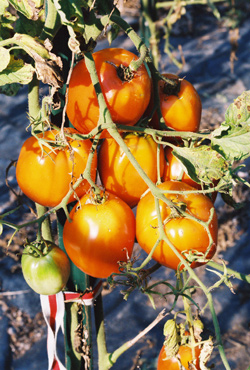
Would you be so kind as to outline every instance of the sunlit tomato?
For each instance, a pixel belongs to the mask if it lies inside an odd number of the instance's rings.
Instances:
[[[170,359],[166,359],[166,354],[164,346],[162,347],[158,357],[157,370],[183,370],[180,367],[178,359],[180,360],[181,364],[186,370],[190,370],[189,363],[195,360],[197,360],[196,361],[195,365],[197,370],[200,370],[199,362],[200,350],[198,347],[195,347],[195,358],[193,358],[192,353],[192,349],[186,345],[182,345],[179,349],[177,356]]]
[[[138,173],[116,141],[112,138],[103,140],[98,156],[98,167],[101,180],[105,189],[115,194],[127,203],[130,207],[134,207],[138,202],[142,194],[146,191],[148,187],[147,185]],[[128,134],[124,139],[126,145],[146,174],[153,182],[157,182],[157,145],[150,135],[145,135]],[[162,175],[164,166],[164,155],[163,148],[160,146],[160,176]]]
[[[65,145],[60,148],[53,147],[53,150],[42,144],[42,148],[38,140],[32,136],[25,141],[21,149],[18,160],[16,170],[16,176],[18,184],[25,195],[35,202],[45,206],[52,207],[58,205],[70,189],[71,185],[78,179],[85,169],[87,161],[92,145],[90,140],[73,140],[68,137],[70,147]],[[51,130],[37,136],[42,139],[49,140],[54,144],[59,143],[59,132],[56,130]],[[87,180],[83,180],[81,184],[76,190],[78,197],[82,196],[90,187]],[[97,164],[97,155],[95,154],[91,169],[91,178],[95,180]],[[76,130],[69,128],[64,130],[67,133],[75,133]],[[69,201],[75,200],[73,193]]]
[[[127,262],[127,259],[131,257],[135,236],[135,217],[130,207],[124,202],[113,194],[105,193],[105,198],[99,204],[95,199],[94,194],[90,193],[82,197],[80,203],[73,208],[70,214],[72,222],[66,221],[63,233],[63,240],[68,256],[77,267],[88,275],[98,278],[107,278],[112,273],[117,273],[119,270],[119,261]]]
[[[171,210],[163,201],[160,201],[160,211],[166,235],[169,240],[180,253],[184,251],[196,251],[204,253],[207,251],[209,244],[209,237],[205,227],[199,224],[198,221],[192,220],[185,217],[170,218]],[[159,237],[159,230],[155,202],[153,195],[150,191],[139,201],[137,209],[136,220],[136,235],[139,245],[149,254]],[[212,246],[206,258],[212,258],[216,250],[217,236],[217,216],[212,202],[207,196],[198,193],[178,194],[165,193],[165,196],[173,202],[183,206],[186,205],[186,212],[200,220],[204,221],[208,221],[212,209],[215,211],[209,227],[213,242]],[[165,241],[161,241],[154,252],[152,258],[163,265],[176,270],[179,264],[180,260]],[[166,181],[158,186],[160,190],[177,191],[194,190],[194,188],[184,183],[177,181]],[[198,266],[202,263],[192,262],[191,267],[193,268]]]
[[[21,263],[23,275],[27,283],[37,294],[48,295],[56,294],[64,288],[69,278],[70,272],[70,263],[66,254],[57,246],[54,243],[47,241],[39,243],[33,243],[26,245],[21,259]],[[40,248],[38,247],[42,244],[43,249],[39,249],[37,253],[32,247]]]
[[[197,189],[200,190],[202,189],[201,185],[196,182],[190,178],[188,174],[185,171],[183,166],[182,165],[181,161],[172,154],[172,148],[168,146],[166,146],[164,150],[165,158],[164,172],[162,177],[162,181],[175,180],[180,180]],[[211,195],[213,202],[216,200],[217,192],[212,192]],[[214,184],[210,186],[216,185],[216,181],[214,181]]]
[[[144,65],[141,65],[138,70],[134,74],[132,79],[125,80],[122,76],[122,68],[128,67],[131,61],[139,59],[136,55],[126,50],[119,48],[108,48],[93,53],[93,56],[102,91],[113,120],[117,124],[122,124],[131,126],[136,124],[146,109],[150,100],[151,80]],[[99,115],[99,107],[95,90],[88,71],[86,67],[84,59],[83,59],[74,67],[69,85],[68,96],[67,115],[74,127],[84,134],[88,133],[97,126]]]
[[[162,80],[159,81],[159,90],[160,106],[161,112],[165,122],[166,126],[173,129],[177,131],[186,131],[197,132],[199,129],[201,117],[202,106],[200,98],[196,90],[193,85],[189,82],[183,78],[180,85],[180,91],[178,92],[178,96],[174,95],[168,95],[165,91],[166,83]],[[154,128],[158,129],[160,128],[159,121],[157,113],[155,113],[151,122],[151,124]],[[177,79],[178,76],[171,74],[164,74],[162,75],[170,79]]]

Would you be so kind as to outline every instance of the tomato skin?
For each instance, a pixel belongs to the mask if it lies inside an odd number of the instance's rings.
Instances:
[[[207,232],[204,227],[197,222],[183,217],[173,218],[166,222],[164,227],[166,235],[170,241],[180,253],[187,250],[194,250],[205,253],[209,244],[209,240]],[[139,245],[149,254],[159,236],[158,223],[155,205],[155,201],[153,195],[149,192],[139,201],[137,209],[136,220],[136,235]],[[206,196],[200,193],[180,194],[164,194],[169,199],[176,202],[186,203],[187,208],[186,211],[202,221],[207,221],[210,215],[210,211],[214,207],[212,201]],[[180,261],[167,243],[161,241],[153,254],[152,258],[161,264],[172,269],[176,270]],[[157,186],[163,190],[176,190],[180,191],[189,190],[194,190],[194,188],[182,182],[176,181],[167,181]],[[217,237],[218,229],[216,213],[214,209],[214,214],[209,227],[213,240],[213,244],[207,257],[212,258],[216,250]],[[160,210],[163,222],[170,216],[170,208],[160,200]],[[194,262],[190,266],[194,268],[201,265],[202,263]]]
[[[50,295],[55,294],[61,291],[65,286],[68,280],[70,273],[70,263],[68,258],[66,254],[57,246],[51,242],[47,242],[51,249],[46,256],[39,257],[35,257],[32,255],[26,254],[25,249],[22,255],[21,261],[23,276],[27,283],[36,293],[44,295]]]
[[[180,367],[177,359],[174,357],[170,359],[166,360],[166,355],[164,346],[163,345],[159,354],[157,366],[157,370],[180,370]],[[182,366],[187,370],[189,369],[188,363],[192,361],[193,360],[192,353],[192,349],[185,345],[181,345],[179,349],[177,356],[178,356],[181,362]],[[199,361],[200,349],[197,347],[195,347],[195,352],[196,366],[197,370],[200,370]]]
[[[189,175],[185,172],[182,166],[181,161],[172,154],[172,148],[168,146],[166,146],[164,150],[165,159],[166,159],[164,167],[164,173],[163,171],[162,181],[175,180],[179,180],[197,189],[197,190],[201,190],[202,189],[201,185],[192,180]],[[211,193],[211,198],[214,203],[215,201],[217,196],[217,192],[216,191]],[[219,182],[214,180],[213,185],[217,185],[215,184]]]
[[[58,205],[70,189],[71,182],[75,182],[84,171],[91,148],[92,144],[90,140],[83,140],[81,141],[69,139],[70,144],[74,151],[74,163],[73,165],[71,153],[68,147],[61,149],[55,149],[52,151],[44,145],[42,150],[37,139],[32,136],[25,141],[21,149],[18,160],[16,170],[16,178],[19,186],[25,195],[35,202],[44,206],[53,207]],[[76,190],[77,195],[80,197],[89,190],[90,186],[87,180],[83,180],[81,184]],[[51,130],[37,136],[48,140],[55,141],[58,130]],[[92,164],[91,173],[91,178],[95,181],[97,164],[97,154],[95,154]],[[71,128],[68,128],[64,130],[69,133],[76,133],[77,131]],[[73,193],[69,200],[70,203],[75,200]]]
[[[80,206],[76,205],[72,210],[70,214],[72,222],[66,221],[63,233],[63,240],[68,256],[77,267],[88,275],[98,278],[106,278],[115,272],[119,272],[118,266],[118,261],[127,261],[127,257],[131,257],[135,236],[135,218],[133,212],[127,204],[111,193],[105,193],[106,199],[102,204],[96,204],[93,199],[94,195],[90,193],[82,197],[80,201]]]
[[[116,195],[126,202],[131,207],[136,206],[139,201],[141,196],[148,188],[147,184],[143,180],[115,140],[110,138],[103,141],[98,154],[98,168],[101,181],[106,190]],[[157,180],[157,145],[150,135],[143,136],[139,136],[135,134],[128,134],[124,139],[125,143],[134,157],[150,179],[155,183]],[[163,173],[164,165],[164,155],[163,148],[160,146],[160,177]]]
[[[113,121],[117,124],[122,124],[131,126],[136,124],[143,114],[147,107],[150,99],[151,84],[151,80],[144,65],[141,65],[131,81],[122,81],[118,76],[115,66],[129,66],[130,62],[139,58],[136,55],[124,49],[118,48],[108,48],[93,53],[93,56],[102,91]],[[99,115],[99,108],[96,94],[88,71],[86,67],[84,59],[83,59],[74,67],[69,85],[68,96],[67,114],[69,119],[75,128],[85,135],[97,126]]]
[[[161,79],[158,84],[159,88],[160,109],[165,122],[166,126],[173,129],[177,131],[184,131],[197,132],[199,129],[201,119],[202,105],[201,100],[196,90],[193,85],[189,82],[184,79],[181,81],[180,90],[177,96],[173,95],[167,96],[164,92],[164,88],[165,82]],[[155,113],[152,119],[151,124],[154,128],[159,129],[160,127],[159,121],[157,113]],[[162,74],[166,77],[172,79],[177,79],[178,76],[171,74]]]

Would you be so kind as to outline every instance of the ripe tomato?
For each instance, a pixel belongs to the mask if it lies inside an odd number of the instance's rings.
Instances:
[[[164,170],[162,178],[162,181],[175,180],[179,180],[201,191],[202,187],[202,186],[190,178],[188,174],[184,171],[184,169],[180,160],[175,157],[172,153],[172,148],[168,146],[166,146],[164,150],[165,157],[166,161],[165,160]],[[217,192],[213,192],[209,194],[211,194],[211,198],[214,203],[215,201],[217,196]],[[214,179],[214,183],[211,187],[217,183]]]
[[[66,221],[63,233],[63,240],[68,256],[77,267],[88,275],[98,278],[107,278],[112,273],[120,271],[118,261],[126,261],[131,257],[135,236],[135,218],[133,212],[127,204],[111,193],[106,193],[103,199],[99,204],[95,199],[94,194],[89,193],[81,198],[80,203],[73,208],[70,214],[72,222]]]
[[[26,246],[22,255],[21,262],[22,270],[24,278],[29,286],[38,294],[49,295],[56,294],[64,288],[68,280],[70,273],[70,263],[66,254],[57,246],[53,243],[48,241],[44,241],[41,243],[33,243],[26,245]],[[44,249],[40,249],[41,255],[35,252],[32,246],[34,246],[39,249],[39,244]]]
[[[193,358],[192,353],[192,349],[186,345],[182,345],[179,349],[177,356],[179,359],[183,367],[187,370],[189,369],[189,365],[188,365],[192,360],[196,360],[196,370],[200,370],[199,361],[200,349],[197,347],[195,347],[195,359]],[[181,370],[178,361],[176,357],[172,357],[171,359],[166,360],[166,354],[164,346],[163,346],[159,354],[157,366],[157,370]]]
[[[178,96],[174,95],[168,95],[165,91],[165,87],[166,83],[162,80],[159,81],[159,91],[160,107],[162,115],[165,121],[166,126],[173,129],[177,131],[186,131],[197,132],[199,129],[201,117],[202,106],[200,98],[196,90],[191,83],[184,79],[180,83],[180,90]],[[158,129],[160,128],[159,121],[157,113],[155,113],[152,119],[151,124],[154,128]],[[162,75],[170,79],[177,79],[178,76],[171,74],[164,74]]]
[[[170,241],[180,253],[184,251],[196,251],[205,253],[209,245],[209,238],[206,229],[201,225],[197,221],[182,217],[173,218],[169,218],[171,211],[164,201],[160,201],[160,210],[166,235]],[[153,195],[149,192],[139,201],[137,209],[136,220],[136,235],[139,245],[149,254],[159,237],[158,223],[155,205],[155,201]],[[210,214],[210,210],[214,207],[212,202],[207,196],[198,193],[180,194],[176,194],[164,193],[167,198],[176,203],[182,203],[186,204],[186,212],[203,221],[208,221]],[[180,260],[165,241],[161,241],[153,254],[152,258],[163,265],[176,270]],[[167,181],[157,186],[163,190],[175,190],[177,191],[194,190],[194,188],[184,183],[176,181]],[[211,259],[216,250],[217,236],[217,218],[215,210],[209,229],[213,240],[213,244],[208,254],[207,258]],[[202,264],[197,262],[192,262],[191,267],[193,268]]]
[[[130,207],[134,207],[138,202],[142,194],[146,191],[148,187],[115,140],[110,138],[103,141],[98,154],[98,167],[101,181],[106,190],[107,190],[118,196],[127,203]],[[140,136],[136,134],[128,134],[124,139],[125,143],[139,164],[148,176],[153,182],[157,182],[157,145],[150,135]],[[162,175],[164,166],[164,154],[162,146],[160,149],[160,176]]]
[[[44,145],[40,146],[38,140],[32,136],[25,141],[21,149],[18,160],[16,170],[16,176],[18,184],[25,195],[35,202],[45,206],[52,207],[58,205],[67,193],[70,188],[84,171],[92,145],[90,140],[73,140],[68,138],[72,151],[67,145],[59,149],[55,147],[51,150]],[[58,130],[53,130],[37,135],[46,140],[51,140],[55,144],[58,138]],[[75,191],[79,197],[89,190],[90,186],[87,180],[83,180],[81,184]],[[95,154],[94,159],[92,163],[91,174],[92,179],[95,180],[97,164],[97,155]],[[72,133],[77,131],[69,127],[65,132]],[[73,193],[69,201],[70,202],[75,200]]]
[[[131,80],[127,81],[120,77],[121,67],[128,67],[131,61],[139,59],[136,55],[126,50],[119,48],[108,48],[93,53],[93,56],[102,91],[113,120],[117,124],[122,124],[131,126],[136,124],[146,109],[150,100],[151,80],[144,65],[141,65]],[[74,67],[69,85],[68,96],[67,115],[74,127],[82,133],[86,134],[96,127],[99,119],[99,107],[96,94],[88,71],[86,67],[84,58]]]

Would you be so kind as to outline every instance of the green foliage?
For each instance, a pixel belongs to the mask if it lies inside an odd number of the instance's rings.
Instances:
[[[26,18],[33,20],[37,20],[38,19],[40,10],[44,4],[44,0],[35,0],[31,1],[27,0],[9,0],[10,4],[19,12],[23,14]]]
[[[12,36],[11,35],[13,31],[13,24],[16,20],[16,16],[12,15],[8,10],[7,12],[7,8],[9,4],[7,0],[1,0],[0,5],[0,41],[8,38]]]
[[[14,59],[14,57],[11,57],[9,62],[7,66],[0,74],[0,86],[4,86],[10,84],[16,83],[23,84],[28,84],[33,79],[34,71],[35,71],[34,66],[33,68],[31,64],[25,64],[21,59],[17,60]]]
[[[185,168],[185,170],[191,178],[195,181],[199,183],[211,184],[214,180],[218,180],[222,178],[228,171],[228,164],[224,158],[214,150],[210,147],[206,145],[202,145],[198,147],[189,148],[183,147],[176,147],[173,151],[174,156],[178,158],[182,163]]]

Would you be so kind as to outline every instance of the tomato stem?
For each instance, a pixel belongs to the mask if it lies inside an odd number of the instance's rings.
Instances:
[[[43,257],[44,255],[42,251],[37,248],[34,244],[29,244],[25,246],[25,248],[29,248],[33,250],[34,252],[38,254],[38,257]],[[31,254],[30,252],[27,254]]]
[[[40,39],[43,40],[48,39],[52,40],[57,32],[61,25],[59,13],[58,13],[53,1],[51,0],[45,0],[45,17],[46,17],[43,29],[40,35]]]

